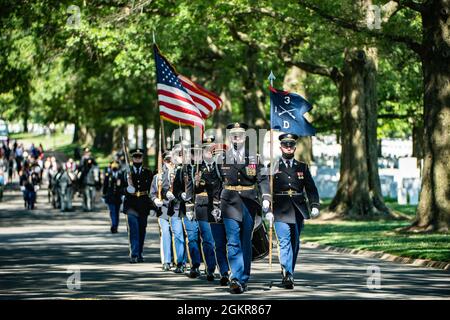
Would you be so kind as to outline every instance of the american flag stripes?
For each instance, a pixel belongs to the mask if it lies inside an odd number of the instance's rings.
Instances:
[[[186,77],[178,74],[171,64],[163,57],[155,44],[154,48],[155,62],[157,73],[157,91],[161,118],[174,123],[200,127],[204,129],[206,119],[211,115],[213,111],[220,109],[222,101],[219,97]]]

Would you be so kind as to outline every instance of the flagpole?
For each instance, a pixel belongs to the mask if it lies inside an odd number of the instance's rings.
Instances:
[[[271,208],[270,208],[273,215],[273,202],[274,198],[273,193],[273,175],[274,171],[273,160],[273,140],[272,117],[272,107],[271,105],[270,112],[270,164],[269,162],[270,168],[270,186],[271,204]],[[272,245],[273,237],[272,239],[273,233],[273,222],[271,219],[269,222],[269,270],[272,271]],[[273,87],[273,80],[276,78],[271,70],[269,77],[268,78],[270,82],[270,86]]]
[[[166,150],[166,143],[164,129],[164,122],[162,118],[160,118],[161,136],[162,134],[162,146],[163,150]]]

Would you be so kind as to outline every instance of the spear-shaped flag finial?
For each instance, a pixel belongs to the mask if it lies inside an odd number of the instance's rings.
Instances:
[[[268,75],[268,79],[270,82],[271,87],[273,87],[273,80],[277,79],[276,78],[273,73],[271,69],[269,76]]]

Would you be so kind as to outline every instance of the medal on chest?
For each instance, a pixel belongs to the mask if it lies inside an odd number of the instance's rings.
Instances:
[[[246,168],[246,174],[249,176],[255,176],[256,174],[256,164],[249,164]]]

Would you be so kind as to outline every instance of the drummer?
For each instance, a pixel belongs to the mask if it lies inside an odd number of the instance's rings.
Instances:
[[[282,156],[279,162],[278,172],[274,176],[274,184],[273,188],[274,194],[273,210],[274,214],[270,213],[266,213],[266,218],[274,223],[275,230],[279,245],[279,256],[282,272],[282,284],[285,289],[294,289],[294,271],[300,247],[300,242],[299,237],[304,224],[304,219],[308,219],[319,215],[319,195],[316,187],[306,163],[295,160],[294,155],[296,148],[296,143],[298,136],[294,134],[282,134],[279,137]],[[310,213],[305,198],[305,191],[311,207],[311,215]]]
[[[226,153],[218,167],[223,183],[223,188],[220,199],[220,209],[227,237],[227,255],[231,270],[230,283],[230,292],[234,294],[241,294],[247,289],[247,285],[250,275],[252,256],[252,233],[254,226],[255,217],[261,210],[260,200],[258,194],[263,194],[262,209],[267,212],[270,206],[269,181],[268,176],[262,174],[262,165],[257,154],[251,155],[245,146],[247,124],[241,123],[234,123],[227,126],[231,147]]]

